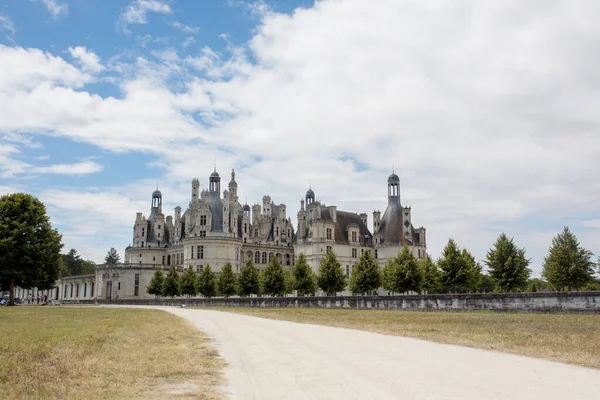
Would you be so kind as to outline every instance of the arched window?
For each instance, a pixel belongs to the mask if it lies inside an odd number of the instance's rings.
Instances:
[[[291,259],[290,254],[286,254],[285,259],[286,257],[286,265],[288,266],[290,265],[290,261]]]
[[[271,251],[268,256],[268,261],[271,261],[273,259],[274,255]]]
[[[264,252],[262,254],[262,264],[266,264],[267,262],[267,254],[268,253]]]
[[[258,251],[256,251],[255,256],[255,261],[254,259],[255,264],[259,264],[260,262],[260,252]]]

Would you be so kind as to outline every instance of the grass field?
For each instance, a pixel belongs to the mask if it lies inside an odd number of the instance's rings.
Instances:
[[[224,363],[210,344],[207,338],[182,319],[162,311],[148,310],[20,306],[16,307],[0,307],[0,397],[8,399],[56,398],[75,399],[128,399],[133,398],[156,399],[173,397],[184,398],[217,399],[222,397],[219,391],[220,373]]]
[[[366,330],[386,334],[413,337],[439,342],[507,352],[596,368],[600,368],[600,315],[527,314],[523,314],[480,312],[472,313],[354,310],[324,309],[293,309],[224,308],[218,310],[274,319]]]

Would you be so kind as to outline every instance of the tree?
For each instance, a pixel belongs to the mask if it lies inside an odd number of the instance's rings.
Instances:
[[[120,261],[120,257],[116,249],[115,248],[111,248],[107,253],[105,257],[105,263],[109,265],[114,265],[119,263]]]
[[[241,268],[239,277],[238,278],[238,294],[241,296],[248,296],[254,294],[259,295],[260,293],[259,271],[253,264],[252,260],[248,260],[245,266]]]
[[[284,268],[284,274],[285,290],[285,294],[293,294],[294,290],[295,282],[293,275],[290,268]]]
[[[286,293],[285,280],[285,275],[280,261],[278,257],[272,257],[269,261],[267,265],[263,270],[261,274],[262,293],[273,296],[280,296]]]
[[[61,235],[52,228],[44,203],[30,195],[22,193],[16,193],[0,197],[0,288],[9,291],[9,305],[14,305],[14,290],[16,286],[27,288],[36,287],[43,290],[52,288],[59,274],[62,263],[60,252],[62,248]]]
[[[351,273],[349,285],[350,291],[354,294],[365,294],[369,295],[373,291],[378,289],[381,284],[381,276],[378,263],[371,256],[371,251],[366,251],[361,254],[360,260],[354,265]]]
[[[180,279],[178,274],[174,266],[169,270],[163,282],[162,289],[162,295],[166,297],[170,297],[172,298],[180,294],[179,288],[180,289],[179,283]]]
[[[208,264],[198,275],[198,290],[201,295],[208,298],[216,296],[217,292],[217,281],[215,273],[211,269],[211,268]]]
[[[189,266],[185,273],[181,276],[180,281],[180,289],[179,291],[181,295],[186,295],[189,297],[195,296],[198,292],[197,281],[197,275],[195,271],[192,266]]]
[[[594,253],[581,247],[575,235],[565,226],[563,232],[554,237],[548,254],[544,259],[542,276],[547,279],[548,283],[559,291],[566,289],[575,291],[593,279],[595,265],[591,259]]]
[[[162,271],[163,270],[157,270],[154,275],[146,289],[147,293],[154,295],[157,297],[162,295],[163,289],[164,275]]]
[[[484,293],[491,293],[495,291],[496,290],[496,286],[495,282],[490,276],[486,274],[482,274],[479,286],[479,292]]]
[[[225,297],[228,297],[236,293],[236,277],[233,271],[232,265],[230,263],[226,263],[223,267],[219,275],[218,282],[219,293]]]
[[[321,261],[317,281],[318,286],[329,296],[335,296],[337,292],[343,291],[346,286],[346,282],[343,270],[342,271],[341,265],[337,260],[335,253],[330,250]]]
[[[481,266],[477,263],[472,255],[466,250],[462,251],[453,239],[449,239],[448,243],[444,248],[441,256],[437,263],[441,271],[441,280],[445,290],[452,292],[465,292],[471,290],[476,290],[480,277]]]
[[[409,291],[420,292],[423,280],[422,272],[418,261],[407,246],[404,246],[400,253],[394,258],[388,261],[384,267],[382,273],[382,285],[384,289],[394,293],[403,293]]]
[[[437,292],[441,286],[441,274],[439,269],[433,261],[429,255],[427,255],[426,258],[421,261],[421,269],[423,278],[422,285],[422,289],[429,294]]]
[[[508,238],[504,232],[497,239],[493,247],[487,253],[487,258],[485,262],[488,267],[489,275],[494,281],[496,286],[496,290],[503,292],[511,292],[518,289],[522,290],[525,289],[531,270],[527,268],[531,261],[525,257],[525,249],[517,247],[512,238]]]
[[[76,249],[71,249],[67,254],[61,255],[63,263],[63,268],[61,272],[61,276],[83,275],[84,262],[81,258],[77,253]]]
[[[312,268],[307,264],[305,255],[301,253],[296,261],[295,265],[292,269],[293,283],[293,289],[297,291],[298,296],[314,295],[317,285],[316,281],[316,277],[312,270]]]
[[[548,282],[538,278],[533,278],[528,280],[527,288],[527,292],[543,292],[541,291],[549,290],[549,286]]]

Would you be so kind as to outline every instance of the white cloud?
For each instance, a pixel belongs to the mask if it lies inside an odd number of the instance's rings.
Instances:
[[[93,73],[98,73],[105,69],[103,65],[100,62],[100,57],[98,56],[92,51],[83,46],[78,46],[74,48],[70,47],[68,49],[72,57],[78,60],[81,64],[84,70],[89,71]]]
[[[45,6],[52,17],[56,19],[62,16],[66,16],[68,13],[68,4],[64,3],[54,0],[32,0],[32,1],[41,3]]]
[[[16,32],[16,28],[14,23],[10,17],[3,15],[0,14],[0,31],[4,31],[8,32],[7,37],[8,39],[12,39],[14,36]]]
[[[50,155],[44,155],[40,156],[34,157],[35,160],[41,160],[41,161],[50,159]]]
[[[587,220],[582,222],[582,225],[586,227],[595,228],[600,229],[600,217],[599,219]]]
[[[68,164],[55,164],[47,166],[40,166],[34,167],[28,170],[28,173],[37,174],[48,174],[71,175],[71,176],[78,175],[85,175],[95,173],[102,171],[103,167],[101,164],[91,161]]]
[[[427,227],[429,250],[436,257],[450,236],[474,252],[480,260],[501,230],[514,237],[518,245],[527,247],[537,273],[552,236],[580,214],[597,220],[600,184],[596,178],[600,145],[598,112],[600,57],[588,49],[594,48],[600,29],[593,19],[600,6],[596,1],[578,2],[507,1],[434,3],[382,0],[376,8],[362,0],[316,2],[312,8],[297,10],[292,16],[266,12],[247,50],[230,45],[224,53],[207,47],[191,57],[181,57],[171,49],[156,53],[156,61],[139,58],[131,65],[122,65],[121,98],[104,98],[80,89],[92,77],[59,57],[31,49],[0,47],[0,132],[41,132],[92,144],[113,152],[140,151],[156,155],[156,165],[176,188],[162,191],[165,199],[180,198],[184,207],[191,177],[209,175],[215,158],[226,182],[228,167],[236,165],[241,196],[255,202],[268,192],[276,202],[285,202],[292,218],[310,180],[319,198],[344,210],[369,213],[386,208],[386,180],[393,164],[402,180],[402,203],[413,207],[413,223]],[[600,254],[600,232],[586,232],[581,244]],[[133,22],[145,23],[147,10],[127,17]],[[143,8],[139,0],[130,6]]]
[[[194,26],[187,25],[177,21],[173,22],[173,27],[185,33],[192,34],[196,34],[199,32],[199,28]]]
[[[121,15],[121,20],[125,25],[130,24],[145,24],[147,21],[147,16],[148,12],[152,12],[166,14],[172,13],[170,6],[164,2],[159,0],[134,0],[125,10]]]

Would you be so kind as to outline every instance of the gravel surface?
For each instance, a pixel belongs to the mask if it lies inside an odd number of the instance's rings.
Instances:
[[[600,400],[600,370],[586,368],[515,355],[355,330],[265,319],[217,311],[162,307],[156,307],[184,318],[214,339],[217,350],[228,364],[225,370],[226,383],[224,390],[229,399],[286,399],[458,399],[462,400],[527,399]]]

